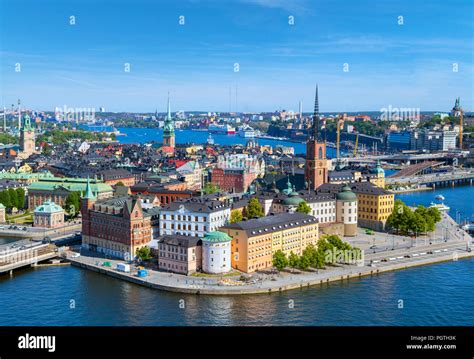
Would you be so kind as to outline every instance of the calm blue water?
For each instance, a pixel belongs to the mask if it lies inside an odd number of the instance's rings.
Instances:
[[[474,259],[432,265],[339,283],[269,295],[215,297],[174,294],[145,288],[74,267],[53,267],[27,270],[15,273],[14,278],[0,277],[0,325],[168,325],[172,326],[189,325],[422,325],[474,325],[474,281],[472,277],[474,270]],[[183,298],[185,302],[186,309],[180,309],[179,302]],[[403,300],[404,309],[397,308],[399,299]],[[289,300],[294,300],[294,308],[289,308]],[[71,309],[71,299],[76,306]]]
[[[474,325],[474,258],[409,269],[351,281],[269,295],[236,296],[220,297],[186,295],[163,292],[145,288],[102,275],[73,267],[50,267],[15,271],[13,278],[0,275],[0,325],[237,325],[458,325]],[[396,195],[410,205],[429,205],[437,193],[444,195],[453,215],[458,211],[465,217],[471,217],[474,213],[472,202],[474,187],[465,186],[452,188],[441,188],[435,191]],[[140,129],[119,129],[125,133],[129,130],[142,139],[138,140],[134,136],[118,137],[123,142],[134,142],[161,141],[160,130]],[[207,132],[177,132],[177,142],[204,142],[207,137]],[[245,139],[235,136],[223,136],[215,135],[215,143],[246,143]],[[181,298],[185,301],[186,309],[179,308]],[[295,308],[289,309],[289,300],[294,300]],[[400,298],[404,304],[404,309],[397,308]],[[273,146],[284,141],[271,141]],[[295,147],[300,144],[285,143]]]
[[[118,136],[117,139],[122,143],[142,143],[154,141],[158,142],[162,142],[163,135],[163,131],[160,129],[134,128],[117,128],[122,133],[127,135],[125,136]],[[182,130],[176,130],[175,134],[176,138],[176,143],[180,144],[189,143],[194,143],[199,144],[206,143],[210,132],[204,131]],[[256,142],[261,145],[269,145],[273,147],[281,145],[295,148],[295,154],[306,154],[306,145],[303,143],[286,141],[263,139],[255,139]],[[245,145],[249,139],[243,138],[237,135],[228,135],[212,134],[215,144],[224,145],[241,144]],[[330,158],[335,157],[335,149],[331,148],[327,148],[327,154]]]
[[[16,271],[13,278],[0,276],[0,325],[233,325],[442,325],[474,325],[474,258],[455,262],[442,263],[383,274],[379,276],[286,292],[280,294],[225,297],[183,295],[152,290],[74,267],[50,267]],[[459,210],[467,216],[472,216],[474,211],[470,201],[473,197],[473,187],[443,188],[436,191],[405,194],[397,196],[411,205],[420,204],[428,205],[437,193],[442,193],[446,198],[445,202],[452,207],[452,211]],[[185,299],[186,309],[179,309],[179,299]],[[294,300],[295,306],[292,310],[287,306],[290,300]],[[397,308],[400,298],[404,304],[404,309]],[[70,308],[71,299],[75,301],[75,308]]]
[[[439,193],[445,197],[444,203],[450,207],[449,213],[455,220],[457,211],[458,215],[462,223],[465,220],[470,221],[474,220],[473,215],[474,217],[474,186],[464,185],[466,186],[450,187],[438,187],[435,191],[417,192],[396,195],[396,198],[400,199],[408,205],[413,206],[420,205],[429,206],[431,202],[439,203],[442,201],[437,201],[435,198]]]

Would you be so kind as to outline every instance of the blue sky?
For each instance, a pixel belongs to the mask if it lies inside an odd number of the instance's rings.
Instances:
[[[384,1],[300,0],[171,0],[66,1],[0,0],[0,67],[0,104],[9,107],[20,98],[26,107],[50,111],[63,106],[96,108],[103,107],[111,111],[165,111],[167,92],[171,92],[172,110],[247,111],[297,110],[301,99],[304,111],[312,110],[315,84],[320,84],[320,112],[378,110],[384,107],[415,107],[423,111],[438,110],[449,111],[458,95],[465,110],[473,111],[473,16],[474,6],[470,0],[388,0]],[[75,16],[76,25],[69,25],[69,16]],[[185,16],[185,25],[179,25],[179,16]],[[293,16],[295,25],[288,25],[289,16]],[[404,25],[398,25],[398,16],[403,16]],[[130,72],[124,72],[125,63],[130,63]],[[16,63],[21,64],[21,72],[15,72]],[[240,71],[234,72],[234,63],[239,63]],[[343,72],[344,63],[349,64],[349,72]],[[458,64],[458,72],[453,72],[453,63]]]

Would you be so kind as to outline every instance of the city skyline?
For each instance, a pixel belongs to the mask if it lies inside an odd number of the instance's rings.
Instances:
[[[388,106],[418,108],[422,111],[450,111],[455,97],[461,97],[461,104],[467,113],[473,110],[472,83],[472,14],[469,1],[457,1],[446,4],[436,1],[413,4],[408,1],[390,2],[376,5],[364,1],[357,4],[299,1],[236,0],[221,4],[216,1],[202,1],[192,0],[178,3],[141,1],[132,6],[124,2],[74,2],[65,4],[54,0],[39,4],[29,1],[3,3],[1,61],[1,105],[8,108],[20,98],[27,108],[48,111],[64,106],[93,108],[116,112],[165,112],[167,93],[171,93],[174,111],[259,112],[283,109],[298,111],[298,102],[303,101],[303,112],[311,113],[315,83],[319,83],[321,112],[347,112],[376,111]]]

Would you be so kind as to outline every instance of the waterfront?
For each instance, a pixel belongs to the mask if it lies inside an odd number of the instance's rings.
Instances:
[[[122,143],[144,143],[153,141],[158,142],[162,142],[163,137],[163,133],[162,129],[152,128],[118,128],[119,132],[124,134],[124,136],[118,136],[116,139]],[[176,130],[176,143],[181,144],[188,143],[201,144],[206,143],[209,135],[209,131],[181,130]],[[254,138],[255,142],[261,145],[270,145],[274,147],[278,145],[290,147],[294,147],[295,150],[295,154],[306,154],[306,144],[304,143],[279,140]],[[215,144],[224,145],[228,145],[239,144],[246,145],[250,139],[241,137],[237,135],[234,135],[212,134]],[[328,157],[335,157],[335,149],[331,148],[327,148]]]
[[[75,267],[48,267],[15,271],[14,277],[0,276],[0,325],[336,325],[472,325],[474,321],[474,302],[470,299],[474,293],[474,258],[441,263],[381,274],[377,276],[338,282],[280,293],[239,296],[214,296],[178,294],[150,289],[97,273]],[[474,187],[463,186],[452,188],[440,188],[432,192],[410,193],[396,196],[410,204],[429,204],[437,193],[442,193],[446,198],[445,202],[451,206],[451,213],[460,211],[468,216],[473,214],[472,205],[466,200],[472,197]],[[29,293],[41,293],[32,300]],[[185,309],[180,309],[180,300],[184,300]],[[399,300],[403,300],[403,309],[398,308]],[[294,301],[294,309],[289,309],[290,301]],[[75,308],[71,309],[71,302]]]
[[[0,325],[227,325],[432,325],[472,325],[474,321],[474,303],[471,299],[474,289],[472,274],[474,270],[474,259],[466,259],[382,274],[375,276],[269,295],[230,296],[220,297],[177,294],[145,288],[89,271],[73,267],[52,267],[32,269],[15,272],[14,278],[4,277],[0,279],[0,300],[2,304],[0,311]],[[403,309],[398,308],[399,300],[403,300]],[[29,293],[42,293],[32,297]],[[293,300],[294,308],[289,307]],[[184,303],[185,309],[179,308]]]

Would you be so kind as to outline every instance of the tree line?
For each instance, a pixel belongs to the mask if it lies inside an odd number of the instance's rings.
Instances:
[[[0,202],[9,210],[16,208],[20,210],[25,208],[25,190],[21,187],[15,189],[11,188],[4,190],[0,192]]]
[[[301,255],[298,255],[291,251],[288,257],[283,251],[277,250],[273,255],[273,266],[280,271],[288,267],[295,269],[306,270],[310,268],[323,269],[328,265],[334,264],[336,261],[346,263],[348,262],[348,257],[343,254],[352,251],[353,253],[352,258],[361,258],[361,253],[360,249],[351,246],[346,242],[342,241],[337,235],[329,235],[323,237],[318,240],[316,246],[310,244],[304,249]],[[343,255],[339,258],[335,258],[334,253],[339,250]]]
[[[400,200],[396,200],[392,214],[387,218],[387,225],[398,233],[413,234],[420,234],[435,231],[435,224],[441,220],[441,213],[437,208],[433,207],[426,208],[426,207],[419,205],[414,211],[408,206]]]

